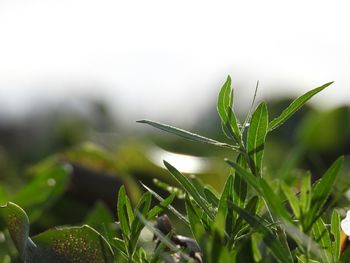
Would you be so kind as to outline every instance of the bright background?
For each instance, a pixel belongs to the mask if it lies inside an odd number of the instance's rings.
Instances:
[[[74,104],[81,99],[98,98],[106,102],[126,125],[132,125],[136,119],[143,118],[162,120],[169,119],[175,124],[189,123],[196,119],[209,105],[213,105],[218,90],[228,74],[232,76],[240,107],[246,108],[247,100],[252,97],[256,81],[260,81],[259,97],[266,97],[285,95],[296,95],[334,79],[335,84],[312,101],[315,105],[324,106],[350,102],[350,94],[348,90],[350,61],[350,44],[348,7],[346,1],[202,1],[157,1],[153,0],[141,1],[69,0],[51,1],[1,0],[0,5],[0,116],[7,118],[22,116],[34,109],[44,110],[46,106],[59,105],[61,101],[70,101]]]

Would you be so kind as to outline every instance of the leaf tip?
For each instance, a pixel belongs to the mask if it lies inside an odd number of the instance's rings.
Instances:
[[[135,122],[140,123],[147,123],[147,120],[145,119],[140,119],[142,120],[138,120]]]

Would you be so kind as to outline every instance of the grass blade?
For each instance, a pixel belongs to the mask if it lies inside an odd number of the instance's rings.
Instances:
[[[296,112],[309,100],[315,95],[329,86],[334,82],[330,82],[321,86],[310,91],[299,97],[295,100],[276,118],[272,120],[269,124],[269,129],[268,127],[269,132],[273,130],[284,123],[287,120]]]
[[[216,221],[220,218],[225,218],[225,230],[229,235],[232,233],[234,225],[234,219],[233,210],[229,204],[230,202],[234,202],[233,197],[233,185],[234,181],[232,175],[229,175],[229,176],[226,181],[224,187],[222,194],[220,198],[218,210],[217,215],[216,214],[217,219]]]
[[[262,171],[262,164],[264,147],[265,139],[267,133],[268,125],[268,115],[267,108],[265,103],[261,103],[257,108],[253,114],[251,120],[250,125],[248,129],[247,140],[246,146],[249,157],[252,163],[252,172],[256,175],[261,175]]]
[[[207,202],[211,204],[214,208],[218,207],[219,203],[219,199],[216,195],[210,188],[206,187],[204,187],[204,193],[206,197]]]
[[[239,174],[241,178],[247,182],[247,184],[254,188],[254,189],[257,193],[262,194],[262,192],[258,178],[238,164],[230,160],[226,159],[225,160],[230,166],[234,168],[235,171]]]
[[[213,212],[209,209],[209,206],[207,202],[201,196],[196,189],[189,180],[188,178],[187,178],[174,167],[170,164],[164,160],[164,164],[170,173],[173,177],[195,201],[199,207],[201,207],[210,219],[214,220],[215,217]]]
[[[307,216],[308,218],[308,225],[307,229],[310,228],[320,215],[320,213],[324,205],[332,191],[338,176],[344,160],[344,156],[337,159],[325,173],[321,179],[316,183],[312,190],[311,207],[309,212]]]
[[[234,191],[233,193],[235,202],[239,208],[240,207],[243,208],[244,206],[247,195],[247,184],[245,180],[241,178],[240,174],[239,173],[235,173],[234,180]],[[237,158],[237,162],[242,168],[246,168],[246,162],[242,155],[240,153]]]
[[[300,211],[302,216],[306,215],[310,208],[312,195],[311,188],[311,176],[310,172],[307,172],[302,178],[301,184],[300,199]]]
[[[335,209],[332,214],[331,223],[331,232],[333,236],[332,253],[334,261],[338,262],[340,255],[341,238],[340,221],[340,216],[339,214]]]
[[[169,204],[167,207],[167,209],[173,213],[178,218],[187,226],[189,226],[189,222],[187,218],[184,216],[171,205]],[[145,185],[141,182],[140,183],[141,185],[155,197],[158,201],[163,202],[166,200],[164,199],[160,196],[154,191],[152,189]]]
[[[133,220],[129,222],[129,216],[127,215],[131,212],[128,213],[129,207],[128,209],[129,203],[128,205],[129,201],[128,198],[126,194],[125,188],[126,187],[122,186],[119,191],[118,193],[117,210],[118,218],[120,225],[120,227],[124,237],[128,237],[130,234],[130,226]]]
[[[331,250],[331,242],[328,231],[322,219],[320,217],[315,223],[312,228],[312,232],[316,241],[320,246],[322,249],[321,254],[317,255],[322,258],[322,262],[327,263],[332,263],[332,259],[331,255],[327,252]]]
[[[291,251],[287,251],[285,247],[280,243],[276,236],[272,233],[270,229],[262,223],[260,218],[257,217],[252,215],[244,210],[238,207],[235,204],[231,203],[230,204],[235,211],[253,228],[264,236],[263,241],[270,249],[275,258],[280,262],[285,263],[292,263],[293,259],[289,256]]]
[[[202,224],[201,220],[201,216],[196,209],[187,195],[186,196],[185,203],[186,207],[186,211],[188,216],[191,228],[191,231],[197,242],[199,244],[202,238],[206,231],[205,230]]]
[[[171,133],[186,139],[188,140],[215,145],[215,146],[227,148],[234,149],[238,150],[238,147],[225,143],[220,142],[191,132],[181,129],[168,125],[156,122],[149,120],[139,120],[138,123],[144,123],[152,126],[156,128],[160,129],[169,133]]]
[[[175,197],[175,194],[172,194],[170,195],[158,204],[151,209],[147,214],[146,217],[147,220],[151,220],[152,219],[166,209],[171,204]]]
[[[300,208],[299,201],[296,195],[288,185],[282,181],[281,184],[281,188],[283,192],[289,203],[290,207],[291,207],[293,212],[297,219],[298,218],[300,217]]]
[[[226,81],[219,92],[217,106],[217,110],[221,120],[224,132],[228,138],[233,139],[237,142],[239,142],[241,137],[241,133],[237,123],[237,119],[233,110],[233,91],[231,88],[231,79],[229,75]]]

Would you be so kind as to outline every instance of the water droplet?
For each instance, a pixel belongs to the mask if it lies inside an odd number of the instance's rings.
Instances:
[[[52,187],[56,185],[56,180],[52,178],[48,179],[47,182],[48,186]]]

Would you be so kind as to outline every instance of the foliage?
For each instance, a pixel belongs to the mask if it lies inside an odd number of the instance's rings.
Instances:
[[[164,199],[155,191],[141,183],[146,191],[135,206],[130,200],[126,188],[121,186],[118,193],[117,210],[118,223],[113,225],[113,218],[103,204],[97,204],[83,226],[50,229],[38,235],[30,237],[29,220],[36,220],[42,213],[43,209],[60,196],[66,187],[69,168],[56,163],[48,166],[42,176],[38,176],[33,182],[10,200],[17,204],[10,202],[0,207],[1,226],[7,228],[6,235],[11,237],[21,259],[26,262],[207,262],[347,262],[349,252],[342,253],[342,236],[340,228],[340,214],[332,205],[334,187],[338,179],[344,161],[344,157],[339,157],[315,183],[310,173],[306,171],[300,179],[272,176],[267,172],[264,156],[265,141],[268,135],[284,123],[310,99],[333,83],[328,83],[306,93],[295,100],[276,118],[269,120],[268,107],[263,101],[255,108],[250,110],[244,122],[240,123],[234,110],[234,93],[231,87],[231,80],[229,76],[219,92],[217,107],[223,130],[229,142],[223,142],[167,125],[148,120],[138,121],[189,140],[226,148],[231,151],[231,157],[225,160],[229,169],[229,173],[222,191],[218,193],[209,186],[202,183],[198,178],[185,175],[164,159],[164,165],[174,180],[176,187],[165,187],[171,194]],[[171,213],[179,222],[190,230],[191,237],[179,235],[164,212]],[[6,242],[0,253],[0,259],[10,259],[14,252]],[[172,205],[175,198],[180,197],[179,190],[185,207],[185,215]],[[52,178],[61,186],[50,191],[46,185]],[[147,241],[142,237],[145,230],[151,231],[154,241]],[[40,188],[42,195],[33,195]],[[29,211],[29,218],[21,207]]]

